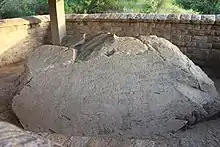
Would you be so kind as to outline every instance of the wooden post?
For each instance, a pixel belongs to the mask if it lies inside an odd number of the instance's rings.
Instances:
[[[61,45],[61,42],[64,36],[65,38],[66,34],[66,28],[65,17],[64,4],[64,0],[48,0],[49,7],[50,19],[51,23],[51,27],[52,43],[55,45]]]

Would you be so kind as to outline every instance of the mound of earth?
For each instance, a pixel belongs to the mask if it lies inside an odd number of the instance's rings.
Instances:
[[[187,125],[192,125],[198,122],[203,121],[219,112],[220,108],[220,99],[213,82],[209,77],[174,45],[165,39],[154,36],[142,36],[138,38],[128,37],[119,37],[110,33],[100,33],[84,38],[83,42],[76,45],[70,46],[68,51],[65,47],[51,46],[42,46],[36,50],[28,60],[27,64],[31,73],[29,85],[24,87],[20,94],[13,99],[13,109],[25,128],[33,131],[54,132],[70,136],[74,135],[85,136],[97,136],[101,135],[130,137],[135,138],[145,138],[156,135],[156,136],[176,132]],[[77,50],[76,64],[71,63],[73,49]]]

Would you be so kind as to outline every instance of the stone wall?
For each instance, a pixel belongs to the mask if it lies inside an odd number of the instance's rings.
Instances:
[[[67,27],[67,34],[75,37],[75,41],[79,40],[85,32],[89,34],[99,31],[109,31],[114,33],[119,36],[128,36],[151,35],[156,35],[167,39],[178,46],[182,51],[196,63],[200,65],[217,65],[220,61],[220,15],[191,15],[185,14],[177,15],[171,14],[167,15],[163,14],[131,14],[114,13],[110,14],[78,14],[66,15]],[[0,41],[1,45],[0,50],[0,65],[17,61],[26,56],[28,52],[42,44],[50,44],[51,41],[49,23],[49,16],[42,15],[44,16],[38,16],[22,18],[6,19],[0,20]]]
[[[4,19],[0,20],[0,66],[4,65],[9,63],[16,62],[27,56],[28,52],[29,52],[40,45],[45,43],[49,43],[50,39],[49,16],[43,16],[38,16],[22,18]]]
[[[220,63],[220,15],[190,15],[186,14],[178,15],[170,14],[168,15],[154,14],[104,14],[83,14],[79,15],[66,15],[67,23],[67,33],[74,36],[77,40],[81,37],[83,33],[91,33],[103,30],[108,31],[115,33],[120,36],[128,36],[151,35],[156,35],[167,39],[178,46],[182,51],[196,63],[200,65],[216,65],[216,63]]]

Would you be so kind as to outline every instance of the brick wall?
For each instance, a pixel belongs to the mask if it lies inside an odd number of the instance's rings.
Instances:
[[[189,57],[195,62],[200,65],[206,65],[210,66],[220,62],[220,15],[191,15],[187,14],[177,15],[171,14],[167,15],[159,14],[109,14],[82,14],[80,15],[66,15],[67,23],[67,33],[74,36],[77,39],[81,37],[83,33],[91,33],[103,30],[112,32],[120,36],[128,36],[151,35],[156,35],[167,39],[176,45]]]
[[[50,39],[49,16],[36,16],[32,17],[21,18],[5,19],[0,20],[0,66],[10,63],[18,61],[26,57],[28,53],[38,46],[45,43],[48,43]]]

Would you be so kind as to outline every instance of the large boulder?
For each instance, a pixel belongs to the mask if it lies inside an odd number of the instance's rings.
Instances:
[[[147,37],[142,35],[139,39],[130,37],[118,37],[113,34],[107,33],[100,33],[84,40],[82,44],[74,46],[78,54],[76,59],[76,63],[69,62],[72,56],[71,51],[62,49],[64,47],[43,46],[37,49],[29,59],[28,64],[31,79],[28,86],[24,87],[20,94],[13,99],[13,108],[25,128],[34,131],[41,131],[54,132],[69,135],[82,135],[95,136],[100,135],[121,136],[139,138],[146,138],[150,136],[159,135],[171,132],[176,132],[185,126],[192,125],[216,114],[220,109],[220,99],[213,82],[205,73],[188,58],[174,45],[165,39],[154,36]]]

